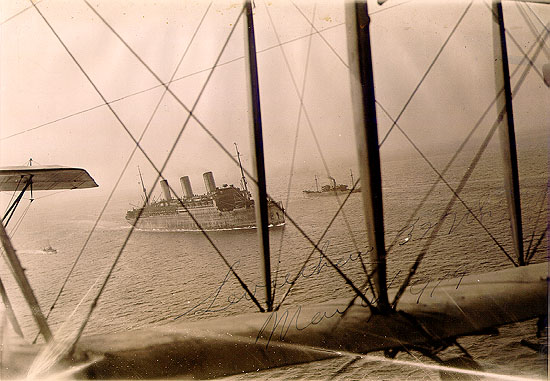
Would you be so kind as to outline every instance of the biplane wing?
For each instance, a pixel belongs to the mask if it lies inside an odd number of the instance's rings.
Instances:
[[[34,191],[43,190],[81,189],[97,187],[98,185],[85,169],[53,165],[47,166],[13,166],[0,168],[0,191],[20,191],[30,182]]]

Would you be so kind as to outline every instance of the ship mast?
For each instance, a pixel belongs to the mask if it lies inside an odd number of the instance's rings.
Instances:
[[[149,205],[149,200],[146,189],[144,185],[144,184],[141,172],[139,166],[138,167],[138,171],[140,178],[140,180],[142,188],[145,198],[145,205]]]
[[[316,187],[316,192],[319,192],[318,181],[318,179],[316,175],[314,175]]]
[[[238,149],[237,143],[234,143],[236,150],[238,161],[241,173],[241,179],[242,185],[244,189],[247,193],[248,194],[247,182],[245,176],[241,161],[240,157],[240,153]]]

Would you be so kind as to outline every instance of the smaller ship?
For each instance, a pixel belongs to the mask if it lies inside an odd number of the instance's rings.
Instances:
[[[316,197],[317,196],[328,196],[337,194],[340,195],[340,194],[345,195],[349,193],[354,193],[361,192],[361,189],[359,188],[350,189],[347,185],[343,184],[337,184],[335,179],[333,177],[329,177],[331,184],[323,185],[319,191],[318,177],[315,174],[315,190],[303,190],[304,195]],[[351,181],[352,187],[354,183],[353,174],[350,169]]]
[[[47,245],[49,246],[43,248],[42,251],[47,254],[55,254],[57,253],[57,249],[53,248],[51,245]]]

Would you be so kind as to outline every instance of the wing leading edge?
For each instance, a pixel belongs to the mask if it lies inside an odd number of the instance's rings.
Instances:
[[[0,168],[0,191],[15,191],[22,190],[28,182],[32,182],[32,190],[36,191],[43,190],[80,189],[98,187],[98,185],[85,169],[52,165],[50,166],[20,166],[4,167]]]

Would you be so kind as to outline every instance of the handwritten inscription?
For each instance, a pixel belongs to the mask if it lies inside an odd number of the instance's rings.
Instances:
[[[176,319],[186,316],[197,316],[224,311],[243,300],[250,300],[248,294],[244,291],[238,294],[232,293],[225,298],[221,297],[232,277],[231,270],[228,270],[218,287],[209,295],[191,307],[175,318]],[[298,272],[297,278],[309,278],[319,276],[325,267],[330,268],[331,266],[320,252],[315,259]],[[337,267],[343,268],[350,263],[356,261],[362,256],[373,250],[370,248],[363,253],[359,252],[352,252],[345,256],[334,262]],[[278,284],[273,283],[272,288],[281,289],[291,284],[296,275],[289,272],[282,276],[282,282]],[[257,284],[250,288],[252,294],[255,296],[259,290],[265,289],[265,284]],[[329,242],[328,240],[321,249],[325,254],[328,252]],[[238,268],[240,261],[236,261],[232,266],[234,270]]]
[[[266,341],[266,347],[268,346],[272,339],[278,328],[280,328],[279,340],[283,341],[292,327],[293,327],[298,331],[302,331],[314,325],[318,325],[324,320],[330,319],[336,316],[344,315],[344,311],[340,311],[337,307],[333,312],[320,311],[315,313],[311,318],[306,320],[301,326],[299,322],[302,309],[302,306],[299,305],[289,319],[290,309],[288,309],[281,311],[274,311],[270,313],[257,335],[256,342],[263,337],[265,338],[265,333],[268,332],[269,334]],[[269,328],[271,322],[272,324],[271,328]]]
[[[401,228],[397,234],[397,239],[400,245],[425,238],[432,230],[442,224],[446,224],[445,229],[441,228],[441,234],[445,235],[449,235],[472,223],[476,223],[476,218],[482,223],[485,216],[492,216],[492,212],[486,208],[488,203],[489,196],[486,196],[478,201],[476,208],[471,211],[475,214],[475,219],[469,211],[464,211],[460,213],[453,211],[448,212],[437,222],[427,221],[420,223],[420,217],[416,218],[413,222]]]

